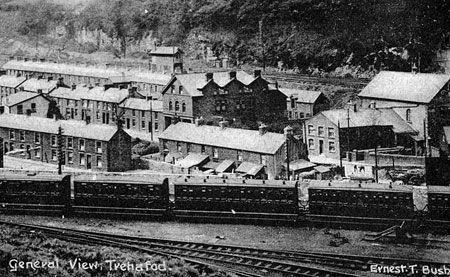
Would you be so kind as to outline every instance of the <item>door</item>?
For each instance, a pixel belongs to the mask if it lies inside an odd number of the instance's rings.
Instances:
[[[91,155],[87,155],[87,161],[86,163],[87,169],[91,169],[92,167],[92,157]]]
[[[323,140],[319,140],[319,154],[322,154],[323,152],[324,145],[324,141]]]
[[[126,128],[129,129],[130,129],[130,120],[128,117],[126,120]]]

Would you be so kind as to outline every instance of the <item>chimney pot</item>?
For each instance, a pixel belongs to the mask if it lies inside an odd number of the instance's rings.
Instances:
[[[44,93],[43,92],[42,89],[37,89],[37,93],[40,94]]]
[[[29,58],[27,57],[23,59],[25,60],[23,61],[28,62],[29,60]]]
[[[284,134],[287,139],[288,136],[292,136],[293,134],[293,128],[290,126],[288,126],[283,129],[284,130]]]
[[[254,77],[256,78],[261,77],[261,70],[254,70]]]
[[[264,123],[260,125],[259,128],[259,135],[263,136],[263,135],[267,133],[267,127]]]
[[[47,78],[48,81],[52,81],[53,80],[53,76],[52,78],[51,76]]]
[[[204,125],[204,123],[205,123],[203,118],[201,117],[202,118],[197,118],[195,119],[195,123],[196,127],[198,127],[202,125]]]

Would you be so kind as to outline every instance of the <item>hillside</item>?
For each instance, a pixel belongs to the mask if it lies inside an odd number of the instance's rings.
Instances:
[[[136,62],[146,56],[146,51],[155,44],[182,46],[193,66],[203,66],[207,52],[217,57],[228,57],[232,65],[270,67],[280,70],[292,70],[319,75],[325,72],[336,72],[341,75],[364,76],[380,69],[399,70],[409,70],[414,62],[423,71],[438,71],[433,59],[435,51],[446,48],[448,41],[448,31],[441,27],[450,24],[450,3],[437,0],[422,1],[418,0],[323,0],[319,1],[301,0],[172,0],[77,0],[73,1],[55,0],[0,0],[0,45],[4,54],[44,55],[59,59],[80,59],[106,61],[128,60]]]

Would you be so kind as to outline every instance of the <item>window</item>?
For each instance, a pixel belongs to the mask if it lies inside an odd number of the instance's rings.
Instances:
[[[36,103],[31,103],[31,110],[32,112],[36,112]]]
[[[69,151],[68,153],[67,151],[67,160],[68,164],[73,164],[73,152]]]
[[[308,142],[308,148],[310,149],[314,149],[314,139],[309,139]]]
[[[183,94],[183,87],[181,86],[179,86],[179,94]]]
[[[186,144],[187,152],[189,153],[191,150],[191,144],[189,143]]]
[[[82,153],[81,152],[79,156],[80,158],[79,164],[81,165],[85,165],[86,163],[85,155]]]
[[[328,129],[328,137],[333,138],[335,137],[335,132],[334,128],[330,127]]]
[[[145,117],[145,111],[141,111],[141,117]]]
[[[99,120],[101,119],[100,112],[98,111],[96,111],[96,119]]]
[[[304,113],[302,112],[301,111],[300,116],[301,119],[305,117]]]
[[[51,135],[51,146],[52,146],[56,147],[57,145],[57,136],[55,135]]]
[[[136,119],[132,119],[132,126],[133,128],[136,127]]]
[[[204,154],[206,153],[206,148],[203,144],[201,147],[201,153]]]
[[[141,123],[141,128],[144,129],[145,129],[146,125],[145,120],[142,120]]]
[[[101,108],[101,102],[97,102],[97,109],[100,110]]]
[[[329,152],[335,152],[335,142],[329,142]]]
[[[41,153],[39,149],[35,149],[34,151],[35,155],[35,158],[40,158],[41,157]]]
[[[265,165],[267,165],[267,156],[265,155],[260,155],[260,164]]]
[[[23,141],[21,142],[25,141],[25,131],[20,131],[19,133],[19,137],[20,141]]]
[[[34,134],[34,138],[35,144],[40,144],[41,140],[40,133],[35,132]]]
[[[158,123],[159,122],[155,122],[154,125],[154,130],[157,131],[158,131],[159,128]]]
[[[293,112],[291,111],[288,112],[288,116],[291,120],[293,117]]]
[[[132,116],[135,117],[136,115],[136,110],[132,109]]]
[[[169,110],[172,110],[173,109],[173,105],[171,100],[169,103]]]
[[[9,136],[10,140],[15,140],[15,134],[14,130],[10,130],[9,132]]]
[[[311,116],[310,113],[306,113],[306,118],[309,118]]]
[[[158,120],[158,113],[154,113],[154,119],[157,120]]]
[[[102,166],[102,156],[97,156],[97,166],[98,168],[102,168],[103,164]]]
[[[79,147],[80,151],[85,151],[85,140],[83,139],[79,139]]]
[[[219,153],[217,148],[213,148],[213,159],[218,159],[219,157]]]
[[[102,143],[101,141],[97,141],[96,144],[96,153],[102,153]]]
[[[411,119],[411,111],[412,110],[408,109],[406,111],[406,121],[410,123],[412,122]]]
[[[298,112],[293,113],[295,114],[295,119],[298,119]]]
[[[311,135],[314,133],[314,126],[312,125],[308,125],[308,134]]]
[[[243,158],[242,151],[239,151],[238,149],[237,154],[237,160],[239,161],[243,161]]]
[[[25,145],[24,144],[20,144],[19,147],[21,151],[20,154],[21,156],[25,156],[26,152],[25,154]]]
[[[69,137],[67,139],[67,148],[73,148],[73,138]]]
[[[57,161],[57,153],[56,149],[52,149],[51,152],[51,160],[53,161]]]
[[[180,152],[182,151],[181,144],[180,142],[177,142],[176,147],[177,147],[177,151]]]
[[[175,86],[173,84],[171,87],[171,93],[173,94],[175,90]]]
[[[295,108],[295,103],[296,105],[295,100],[294,98],[291,98],[291,108],[295,109],[293,108]]]
[[[186,105],[183,101],[182,106],[182,112],[186,112]]]
[[[323,126],[319,126],[318,129],[318,136],[324,136],[324,127]]]
[[[175,103],[175,111],[179,111],[180,108],[179,103],[177,100]]]
[[[13,151],[15,148],[15,146],[13,142],[11,142],[10,145],[10,151]]]
[[[18,105],[17,108],[17,113],[19,114],[23,114],[23,105]]]

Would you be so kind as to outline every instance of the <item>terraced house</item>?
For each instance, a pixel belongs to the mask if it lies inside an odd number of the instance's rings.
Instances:
[[[162,92],[164,116],[164,124],[166,128],[174,122],[179,121],[193,123],[195,118],[203,117],[204,119],[217,118],[223,118],[235,124],[246,125],[257,128],[259,122],[269,123],[286,119],[286,96],[262,77],[260,70],[255,70],[253,76],[243,71],[234,72],[224,72],[200,74],[183,74],[175,75]]]
[[[2,105],[5,98],[12,94],[16,93],[19,89],[19,86],[27,79],[24,77],[20,77],[7,75],[3,75],[1,76],[0,77],[0,105]]]
[[[283,134],[268,132],[265,125],[260,126],[259,130],[246,130],[227,127],[227,122],[220,122],[220,127],[204,125],[202,120],[196,120],[196,124],[179,122],[168,127],[160,136],[160,148],[166,162],[171,162],[183,167],[200,166],[220,173],[232,171],[241,175],[252,178],[273,179],[282,175],[285,169],[282,165],[287,161],[286,143],[289,138],[289,160],[294,161],[299,159],[301,154],[301,146],[300,141],[296,141],[289,133]]]
[[[66,120],[56,120],[47,118],[31,117],[23,115],[5,114],[0,115],[0,136],[3,140],[3,146],[6,154],[16,157],[54,164],[58,164],[60,142],[62,142],[61,147],[64,155],[63,160],[66,166],[95,171],[125,171],[130,169],[131,165],[131,137],[121,129],[112,126],[88,124],[82,121]],[[60,126],[63,131],[62,138],[58,137],[58,130]]]

